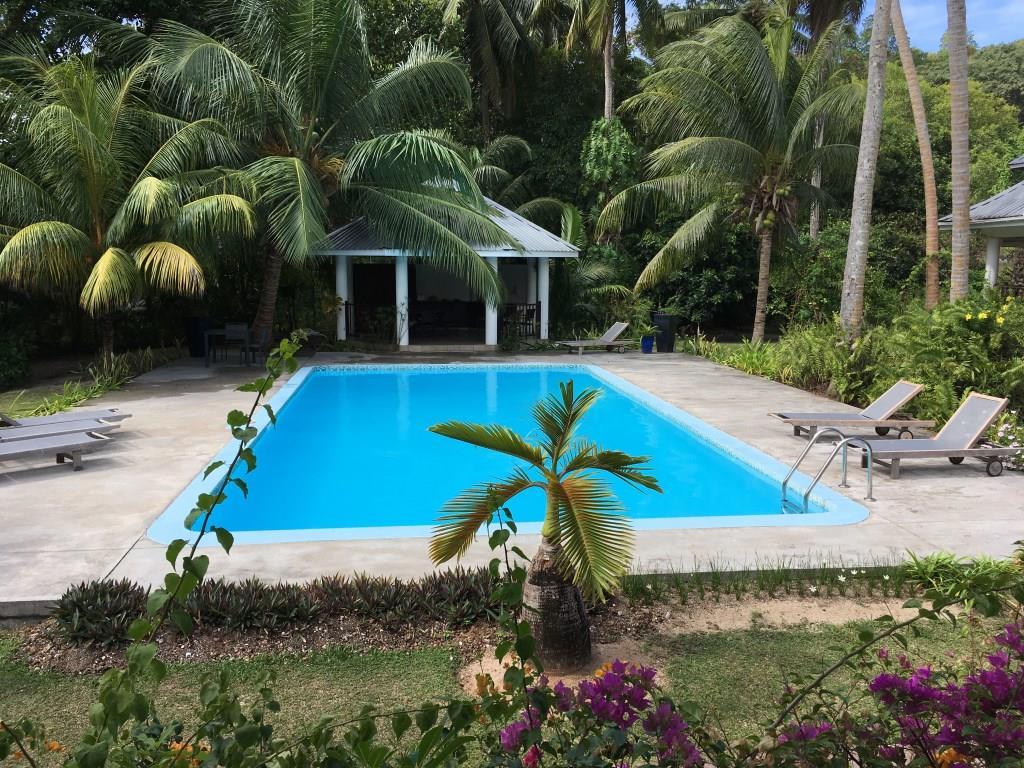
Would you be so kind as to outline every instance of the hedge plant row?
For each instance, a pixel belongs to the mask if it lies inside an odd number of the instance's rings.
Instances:
[[[323,618],[349,616],[372,620],[390,628],[414,622],[437,621],[454,628],[470,625],[487,614],[494,585],[486,568],[460,569],[431,573],[417,580],[401,581],[394,578],[364,575],[322,577],[310,583],[267,583],[254,578],[233,582],[220,579],[204,581],[188,599],[188,611],[198,628],[221,627],[241,632],[270,631],[307,626]],[[130,623],[144,612],[149,590],[129,580],[95,580],[70,587],[58,601],[52,613],[61,632],[70,640],[108,645],[126,642]]]

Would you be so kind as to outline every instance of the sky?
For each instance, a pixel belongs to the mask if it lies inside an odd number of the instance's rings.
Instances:
[[[1008,42],[1024,37],[1024,0],[966,0],[968,30],[979,46]],[[900,0],[905,22],[912,46],[925,51],[935,51],[939,49],[942,37],[946,29],[946,5],[944,0]],[[873,13],[874,1],[869,0],[866,6],[865,15]]]

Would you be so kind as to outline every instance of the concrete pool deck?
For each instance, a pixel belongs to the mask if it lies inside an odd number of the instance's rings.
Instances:
[[[126,388],[85,406],[119,407],[133,414],[115,434],[118,440],[104,451],[86,456],[84,472],[41,460],[3,464],[0,473],[0,616],[35,612],[71,584],[94,578],[127,578],[148,584],[160,581],[167,568],[162,546],[146,537],[147,528],[229,439],[223,419],[229,409],[248,405],[250,397],[233,389],[258,374],[254,368],[203,368],[201,361],[183,360],[140,377]],[[980,461],[953,467],[944,459],[908,463],[898,481],[878,471],[868,519],[855,525],[715,528],[637,532],[637,568],[654,571],[733,567],[785,561],[792,567],[813,567],[826,560],[862,565],[899,558],[907,551],[951,550],[963,555],[1007,556],[1024,533],[1021,517],[1024,472],[989,479]],[[819,411],[847,408],[806,392],[689,356],[593,353],[584,358],[789,465],[806,444],[766,414],[773,410]],[[211,550],[211,575],[239,578],[255,575],[267,580],[305,580],[330,573],[361,571],[411,578],[431,569],[424,538],[236,545],[230,556]],[[320,355],[306,363],[579,362],[566,354],[500,355]],[[863,471],[851,467],[851,489],[838,489],[838,461],[823,481],[858,502],[864,494]],[[481,539],[464,560],[468,564],[485,563],[490,555]],[[804,469],[812,472],[828,452],[824,444],[811,454]],[[528,553],[536,544],[536,537],[522,535],[520,544]]]

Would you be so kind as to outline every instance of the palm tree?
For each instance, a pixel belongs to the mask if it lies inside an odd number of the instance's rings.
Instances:
[[[150,110],[146,85],[154,70],[151,60],[104,74],[98,71],[90,57],[75,57],[53,65],[38,42],[19,41],[0,58],[0,91],[4,96],[0,120],[10,128],[12,165],[0,164],[0,282],[17,289],[65,297],[75,294],[84,311],[103,320],[103,349],[108,356],[113,350],[113,314],[137,301],[145,287],[185,296],[201,295],[205,285],[199,249],[221,237],[252,235],[255,217],[246,199],[231,193],[214,166],[236,163],[241,153],[216,120],[181,121]]]
[[[867,263],[871,221],[873,188],[876,174],[882,123],[891,5],[891,0],[877,0],[873,22],[868,65],[867,97],[864,108],[854,187],[847,255],[845,264],[840,313],[841,324],[847,337],[854,338],[859,334],[863,315],[864,283]]]
[[[471,92],[464,68],[455,56],[440,50],[428,40],[417,41],[405,62],[383,78],[374,79],[358,0],[239,0],[216,5],[225,34],[217,40],[180,24],[164,21],[142,45],[159,65],[160,87],[184,114],[218,117],[255,146],[257,158],[243,168],[258,192],[259,209],[267,226],[263,285],[254,322],[256,329],[271,329],[283,263],[302,264],[326,234],[327,227],[364,215],[377,237],[460,276],[476,294],[489,301],[499,301],[502,289],[494,272],[467,243],[508,244],[507,238],[487,220],[485,203],[458,149],[436,132],[409,129],[419,121],[438,120],[453,103],[469,104]],[[138,46],[137,35],[123,28],[120,35]]]
[[[635,285],[638,291],[663,281],[706,244],[725,222],[742,218],[751,220],[758,239],[759,274],[752,339],[759,342],[764,336],[771,256],[774,250],[793,229],[802,203],[821,200],[821,193],[808,182],[817,167],[838,175],[851,166],[856,148],[845,142],[860,104],[861,90],[844,71],[833,71],[833,49],[841,37],[835,24],[801,63],[790,52],[795,23],[792,17],[779,14],[761,30],[739,16],[720,17],[693,37],[669,44],[656,55],[657,71],[644,81],[642,91],[623,105],[657,141],[667,142],[653,151],[648,161],[649,178],[614,197],[602,212],[597,229],[602,232],[617,231],[640,216],[665,207],[694,212],[646,266]],[[815,141],[816,125],[822,126],[821,143]]]
[[[950,295],[950,302],[967,296],[969,285],[970,229],[970,173],[967,30],[965,0],[947,0],[948,29],[947,38],[950,78],[952,221]]]
[[[603,118],[610,121],[615,115],[615,77],[614,66],[616,29],[625,31],[627,8],[626,0],[570,0],[573,14],[565,41],[566,52],[571,51],[579,42],[588,41],[592,49],[601,54],[603,67],[604,99]],[[641,31],[649,35],[657,31],[663,22],[662,6],[655,0],[632,0],[632,4]],[[628,51],[622,50],[624,56]]]
[[[533,407],[533,418],[542,441],[534,443],[505,426],[447,422],[430,427],[431,432],[510,456],[522,463],[506,478],[473,486],[446,504],[430,545],[430,558],[439,564],[464,555],[480,529],[490,522],[495,513],[527,489],[541,489],[546,495],[546,510],[539,549],[531,562],[524,591],[524,602],[534,615],[533,630],[541,660],[560,667],[574,667],[590,659],[589,625],[582,597],[601,601],[615,588],[632,560],[632,529],[610,487],[595,473],[606,473],[638,488],[662,491],[643,465],[649,458],[604,449],[576,434],[581,422],[602,391],[588,388],[576,394],[572,380],[560,384],[560,394],[551,394]]]
[[[497,108],[506,114],[510,113],[515,97],[516,69],[530,57],[533,46],[527,27],[532,5],[526,0],[447,0],[444,11],[444,23],[449,26],[461,21],[469,51],[470,67],[478,88],[477,96],[482,136],[486,144],[492,139],[491,108]]]
[[[933,308],[939,303],[939,267],[937,255],[939,248],[937,191],[933,156],[925,106],[917,70],[903,18],[899,0],[891,0],[892,4],[890,16],[894,35],[908,91],[921,162],[925,210],[925,304],[926,308]]]
[[[533,159],[532,150],[528,142],[516,136],[504,135],[496,138],[481,149],[472,147],[467,150],[467,163],[480,190],[486,195],[502,205],[514,209],[524,204],[529,196],[529,188],[525,172],[515,173]]]

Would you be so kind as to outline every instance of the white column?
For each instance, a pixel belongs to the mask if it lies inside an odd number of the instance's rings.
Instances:
[[[395,266],[396,324],[396,337],[400,347],[409,345],[409,302],[408,279],[408,257],[404,255],[396,256]]]
[[[341,305],[337,314],[337,323],[336,328],[338,341],[343,341],[347,339],[346,314],[345,302],[351,301],[350,288],[351,284],[350,277],[350,259],[343,256],[335,256],[335,265],[336,295],[340,300]]]
[[[539,336],[542,341],[548,339],[549,331],[549,259],[546,257],[541,257],[537,259],[537,284],[538,300],[540,303],[540,331]]]
[[[488,303],[485,309],[485,344],[491,346],[496,346],[498,343],[498,306]],[[487,262],[496,274],[498,271],[498,262],[497,257],[487,257]]]
[[[986,260],[985,277],[986,283],[990,286],[995,286],[998,275],[1000,249],[1001,245],[1001,239],[990,237],[986,241]]]

